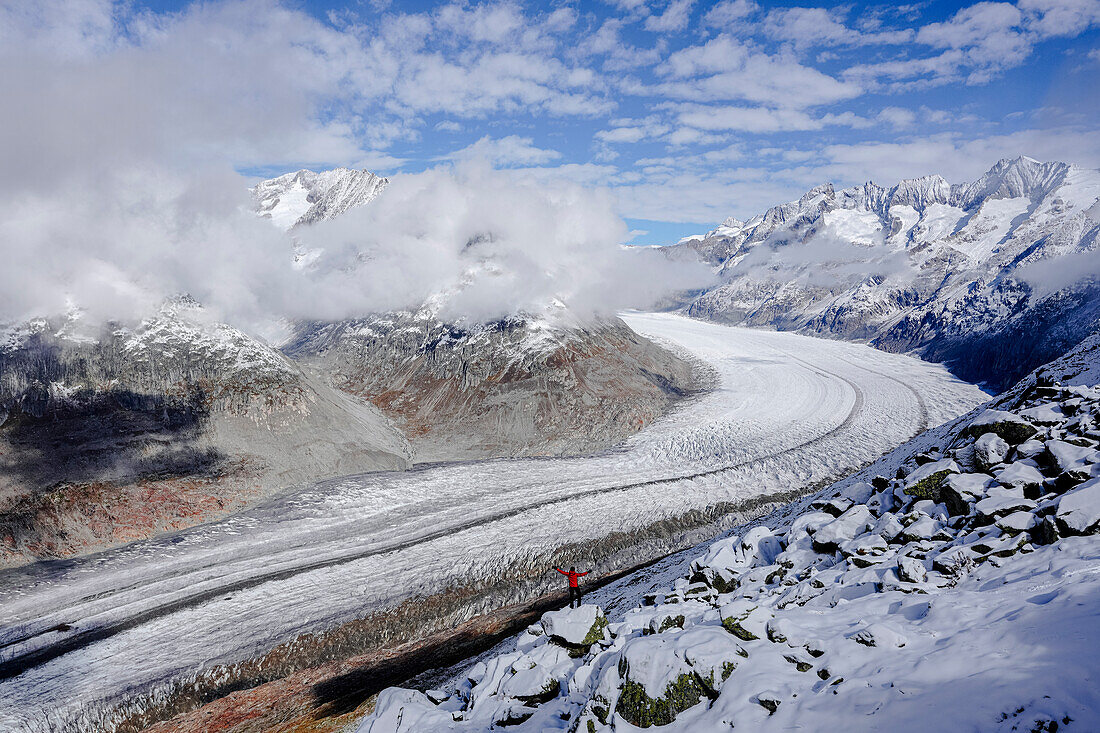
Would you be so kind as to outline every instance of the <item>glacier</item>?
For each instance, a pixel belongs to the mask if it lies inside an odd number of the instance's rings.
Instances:
[[[776,503],[775,496],[835,480],[917,434],[986,400],[987,395],[933,364],[848,343],[724,326],[668,314],[626,313],[622,317],[634,330],[699,362],[715,376],[714,388],[685,402],[618,447],[593,455],[568,458],[493,460],[342,478],[307,486],[225,520],[77,559],[0,572],[0,727],[31,731],[107,729],[165,708],[184,691],[231,680],[236,670],[274,647],[336,629],[366,615],[467,585],[504,589],[461,608],[447,610],[449,623],[475,615],[511,597],[545,592],[555,580],[546,573],[557,549],[623,534],[715,504]]]

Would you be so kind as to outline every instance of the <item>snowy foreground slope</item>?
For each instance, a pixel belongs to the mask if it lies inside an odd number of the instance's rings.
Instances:
[[[733,324],[764,326],[868,342],[887,351],[911,353],[948,365],[964,379],[1005,388],[1038,366],[1066,352],[1095,329],[1100,313],[1100,292],[1095,275],[1100,231],[1100,172],[1060,162],[1041,162],[1024,157],[1000,161],[974,182],[951,184],[938,175],[904,180],[887,187],[872,182],[838,191],[830,184],[814,187],[798,200],[776,206],[746,222],[730,219],[716,230],[666,249],[673,257],[694,254],[711,263],[722,282],[686,304],[690,314]]]
[[[539,623],[430,694],[392,688],[381,693],[375,711],[359,728],[359,733],[488,729],[507,724],[520,731],[629,731],[656,726],[668,731],[778,730],[925,731],[1100,731],[1100,407],[1100,387],[1053,384],[1053,378],[1095,384],[1098,343],[1093,339],[1016,387],[995,403],[922,435],[858,474],[670,562],[648,577],[628,578],[593,595],[588,602],[617,605],[642,595],[642,605],[606,616],[597,605],[546,613]]]
[[[680,516],[722,503],[728,510],[842,476],[925,429],[970,409],[986,396],[938,366],[853,344],[721,326],[670,315],[628,313],[623,319],[638,332],[698,359],[715,373],[716,388],[679,406],[615,450],[586,457],[487,461],[341,479],[304,488],[280,500],[221,521],[77,560],[0,572],[0,730],[110,730],[137,717],[181,710],[180,696],[238,683],[247,665],[279,644],[295,642],[295,663],[315,664],[302,635],[328,632],[415,598],[417,610],[435,614],[406,629],[401,614],[387,620],[382,639],[414,638],[521,598],[534,598],[558,586],[559,576],[548,568],[566,558],[559,549],[597,543],[603,554],[579,555],[601,574],[688,545],[675,530]],[[615,547],[664,519],[660,536],[642,549]],[[476,588],[472,598],[443,590]]]

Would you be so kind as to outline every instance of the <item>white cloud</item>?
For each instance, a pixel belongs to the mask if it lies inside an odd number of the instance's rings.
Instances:
[[[1064,36],[1075,36],[1100,23],[1100,4],[1094,0],[1019,0],[1018,7],[1024,12],[1028,28],[1044,38]]]
[[[859,95],[861,90],[857,83],[839,81],[788,56],[766,54],[724,34],[699,46],[694,46],[672,53],[657,71],[669,79],[648,89],[668,97],[706,101],[743,100],[776,106],[781,105],[803,108],[850,99]]]
[[[751,0],[724,0],[713,5],[704,16],[703,23],[708,26],[721,29],[729,30],[729,26],[739,23],[755,13],[759,10],[759,5]]]
[[[496,139],[486,136],[463,148],[448,154],[442,159],[457,160],[486,160],[499,167],[529,166],[544,164],[561,157],[561,153],[555,150],[544,149],[534,146],[533,139],[512,135]]]
[[[878,113],[878,119],[891,125],[896,128],[903,129],[911,127],[915,124],[917,117],[916,113],[908,109],[897,107],[885,107]]]
[[[797,48],[809,48],[814,46],[892,44],[906,43],[912,39],[914,33],[909,29],[890,31],[860,31],[848,27],[826,8],[795,7],[773,10],[767,14],[763,27],[764,33],[776,41],[791,43]]]
[[[1100,167],[1100,130],[1093,128],[1065,127],[1045,129],[1030,129],[1006,134],[972,138],[952,133],[942,133],[900,142],[874,142],[855,144],[836,144],[824,146],[818,153],[823,164],[802,173],[811,179],[821,181],[830,180],[854,183],[869,180],[891,183],[904,178],[933,174],[942,175],[950,181],[959,182],[975,179],[1001,158],[1014,158],[1022,154],[1040,160],[1069,162],[1093,168]]]
[[[657,116],[650,116],[644,119],[633,119],[627,118],[610,120],[612,127],[595,133],[595,138],[607,143],[633,143],[646,139],[656,138],[669,132],[669,126],[661,122]]]
[[[815,116],[800,110],[781,108],[718,106],[684,105],[678,108],[677,120],[684,125],[704,130],[735,130],[758,133],[767,133],[783,131],[816,130],[829,126],[862,127],[868,125],[867,121],[851,112],[833,113]]]
[[[690,18],[691,10],[694,4],[694,0],[671,0],[662,15],[652,15],[645,20],[644,27],[648,30],[658,32],[680,31],[687,27]]]

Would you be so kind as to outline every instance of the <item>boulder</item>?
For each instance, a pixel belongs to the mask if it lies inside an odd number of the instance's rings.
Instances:
[[[1100,527],[1100,479],[1093,479],[1061,497],[1055,517],[1059,528],[1063,534],[1082,534],[1096,532]]]
[[[943,459],[938,461],[927,463],[917,468],[905,478],[904,487],[904,493],[921,499],[930,499],[937,503],[941,500],[940,495],[940,486],[949,474],[961,472],[953,459]]]
[[[1061,404],[1056,402],[1049,402],[1019,411],[1020,416],[1033,423],[1041,425],[1055,425],[1063,421],[1066,417]]]
[[[1046,446],[1042,441],[1034,439],[1030,439],[1016,446],[1016,456],[1019,458],[1033,458],[1040,455],[1046,450]]]
[[[1017,445],[1027,440],[1038,432],[1036,428],[1025,419],[1013,413],[1004,411],[987,409],[973,420],[969,426],[963,431],[963,435],[976,437],[989,432],[995,433],[1010,445]]]
[[[988,519],[993,519],[1022,510],[1029,511],[1036,508],[1036,503],[1028,499],[1011,495],[990,495],[976,503],[975,508],[980,515]]]
[[[1058,473],[1064,473],[1081,470],[1083,479],[1092,478],[1088,474],[1092,464],[1096,463],[1100,453],[1091,447],[1084,447],[1060,440],[1050,440],[1045,443],[1047,461],[1056,467]]]
[[[871,531],[876,535],[881,537],[889,542],[895,539],[902,531],[905,528],[892,512],[885,512],[876,522]]]
[[[927,570],[922,560],[902,555],[897,558],[897,571],[899,578],[903,581],[910,583],[924,583],[927,579]]]
[[[740,536],[732,536],[711,544],[706,554],[694,561],[692,567],[696,570],[710,568],[725,578],[730,578],[744,570],[754,567],[774,564],[776,557],[784,550],[782,539],[774,535],[768,527],[757,526]],[[712,579],[711,583],[720,592],[725,592],[725,588],[719,588]]]
[[[988,471],[991,467],[1004,461],[1010,449],[1008,443],[995,433],[989,432],[980,436],[973,445],[974,451],[974,459],[981,470]]]
[[[905,527],[896,539],[902,542],[911,542],[930,539],[940,531],[941,527],[940,523],[928,516],[922,515],[920,518]]]
[[[575,609],[568,608],[544,613],[541,619],[543,629],[552,642],[565,649],[573,656],[583,656],[590,646],[602,638],[608,622],[602,610],[596,605],[585,604]]]
[[[855,482],[841,491],[841,497],[846,499],[855,504],[866,504],[871,497],[875,492],[875,487],[866,482]]]
[[[1034,525],[1030,531],[1031,540],[1034,544],[1041,545],[1049,545],[1054,543],[1061,537],[1056,520],[1050,516],[1045,516]]]
[[[850,540],[863,533],[872,527],[876,520],[866,505],[860,504],[854,506],[839,517],[815,530],[812,534],[814,549],[820,552],[832,552],[837,550],[841,544]]]
[[[1019,489],[1026,495],[1038,496],[1045,477],[1036,467],[1029,462],[1021,461],[1016,461],[995,475],[997,482],[1003,486]]]
[[[765,609],[746,600],[739,600],[720,608],[720,616],[723,627],[738,638],[744,641],[752,641],[766,636],[768,621],[772,618],[772,614]]]
[[[1037,521],[1035,515],[1028,511],[1018,511],[1003,516],[996,520],[995,525],[1008,535],[1015,535],[1029,530],[1036,525]]]
[[[962,473],[948,476],[941,488],[941,496],[951,515],[966,516],[970,511],[970,504],[983,497],[988,489],[993,483],[993,479],[985,473]]]
[[[705,697],[705,691],[698,677],[683,655],[676,653],[675,640],[662,636],[651,636],[631,639],[621,651],[617,672],[621,680],[621,689],[615,711],[634,726],[643,727],[669,725],[679,713],[699,703]]]

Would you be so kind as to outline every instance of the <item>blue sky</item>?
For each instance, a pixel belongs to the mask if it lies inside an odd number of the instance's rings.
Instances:
[[[469,158],[488,159],[493,165],[610,189],[639,243],[665,242],[712,227],[727,216],[748,217],[826,180],[843,185],[938,173],[955,182],[977,176],[998,159],[1022,154],[1100,168],[1100,0],[1021,0],[1016,3],[833,4],[622,0],[578,3],[221,2],[136,4],[78,0],[5,7],[1,28],[66,59],[115,60],[150,53],[174,84],[202,78],[185,110],[166,99],[159,114],[154,91],[149,113],[185,147],[193,134],[193,152],[220,156],[249,176],[347,164],[394,176]]]

